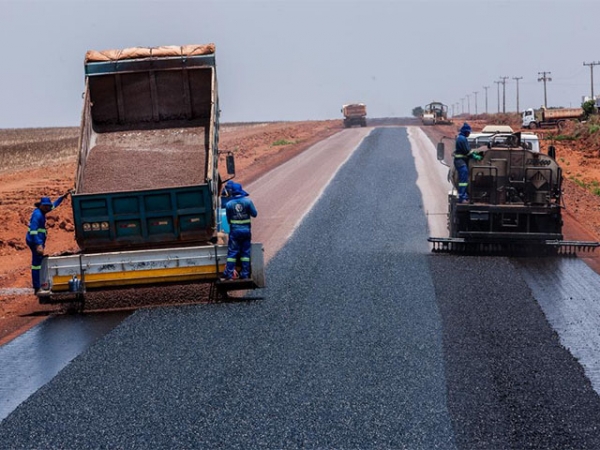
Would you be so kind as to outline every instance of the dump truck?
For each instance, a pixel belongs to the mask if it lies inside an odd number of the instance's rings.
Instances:
[[[352,104],[347,104],[342,106],[341,111],[344,117],[343,122],[345,128],[349,128],[355,125],[359,125],[362,127],[367,127],[367,122],[366,118],[367,114],[366,105],[363,103],[354,103]]]
[[[223,181],[219,172],[219,108],[215,48],[214,44],[208,44],[97,51],[87,51],[84,62],[85,84],[80,131],[78,162],[72,201],[75,236],[80,251],[75,254],[45,257],[42,264],[42,289],[38,295],[40,303],[57,303],[77,300],[83,304],[87,291],[117,288],[198,282],[213,283],[216,288],[210,291],[222,294],[232,290],[265,287],[261,243],[252,243],[252,277],[245,281],[221,283],[219,277],[226,263],[227,247],[218,243],[217,232],[221,229],[220,196]],[[232,153],[223,152],[226,156],[227,180],[236,176]]]
[[[548,154],[533,151],[521,141],[521,133],[514,133],[508,139],[504,136],[492,137],[487,146],[476,149],[482,160],[468,159],[468,202],[460,202],[458,196],[458,173],[451,162],[454,149],[454,138],[444,138],[437,144],[437,160],[450,167],[449,176],[452,186],[448,196],[448,237],[428,237],[434,252],[477,254],[536,255],[561,254],[571,255],[579,251],[591,251],[600,246],[600,242],[586,241],[565,241],[562,232],[563,221],[562,216],[562,171],[555,158],[555,149],[551,145]]]
[[[555,127],[561,128],[570,120],[582,120],[585,115],[583,108],[543,108],[535,110],[531,108],[526,109],[522,114],[522,127],[531,129]]]
[[[448,106],[440,102],[432,102],[425,106],[423,110],[421,118],[423,125],[437,125],[452,124],[452,121],[448,117]]]

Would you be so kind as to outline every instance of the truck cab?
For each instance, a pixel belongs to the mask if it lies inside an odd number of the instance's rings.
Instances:
[[[529,108],[522,112],[522,128],[530,128],[531,122],[535,123],[536,122],[535,111],[531,108]]]

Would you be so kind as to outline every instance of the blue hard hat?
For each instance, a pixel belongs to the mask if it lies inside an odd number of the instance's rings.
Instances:
[[[41,207],[45,205],[48,206],[52,206],[53,204],[50,198],[48,197],[42,197],[39,203]]]
[[[472,129],[470,125],[469,124],[465,122],[462,126],[460,130],[461,133],[467,133],[465,132],[471,133]]]
[[[241,184],[231,181],[230,181],[226,184],[226,188],[231,196],[248,196],[249,194],[245,191],[243,189]]]

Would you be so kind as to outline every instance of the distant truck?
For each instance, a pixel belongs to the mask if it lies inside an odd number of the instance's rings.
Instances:
[[[59,303],[73,295],[82,303],[88,290],[194,282],[217,282],[226,262],[227,246],[217,245],[217,231],[221,229],[220,196],[223,181],[218,171],[219,155],[218,142],[219,112],[215,50],[214,44],[87,51],[84,64],[85,80],[75,191],[72,196],[75,235],[80,251],[76,254],[44,258],[42,265],[42,289],[38,295],[41,303]],[[221,285],[221,291],[263,287],[262,244],[252,244],[252,279],[233,285]],[[233,156],[227,155],[227,171],[230,179],[235,175]]]
[[[522,114],[522,127],[531,129],[555,127],[562,128],[568,120],[582,120],[585,114],[583,108],[543,108],[535,110],[531,108],[526,109]]]
[[[355,125],[359,125],[362,127],[366,127],[367,123],[366,117],[367,115],[366,105],[362,103],[356,103],[354,104],[349,104],[343,105],[341,111],[344,117],[343,123],[345,128],[351,127]]]
[[[423,125],[435,125],[452,124],[452,121],[448,117],[448,106],[440,102],[433,102],[425,106],[423,110],[421,118]]]

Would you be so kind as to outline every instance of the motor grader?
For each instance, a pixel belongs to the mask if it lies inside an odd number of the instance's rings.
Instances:
[[[478,254],[540,255],[544,254],[574,254],[578,251],[593,251],[600,243],[587,241],[565,241],[562,232],[562,211],[564,207],[562,196],[562,171],[555,159],[555,148],[551,145],[547,154],[532,151],[521,139],[521,133],[515,133],[507,137],[498,138],[492,137],[487,146],[474,149],[482,159],[470,158],[468,164],[468,202],[460,202],[458,196],[458,174],[452,162],[452,155],[454,151],[454,138],[444,138],[437,144],[437,159],[449,167],[449,180],[453,186],[448,195],[448,237],[431,237],[427,240],[432,243],[434,252]]]

